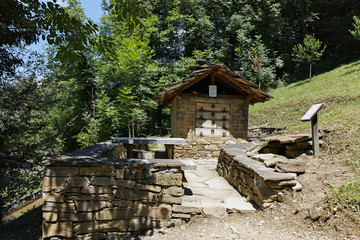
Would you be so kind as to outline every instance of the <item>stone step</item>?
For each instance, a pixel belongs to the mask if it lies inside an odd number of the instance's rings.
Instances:
[[[202,215],[208,217],[224,218],[228,216],[228,213],[237,212],[246,212],[255,211],[256,208],[242,196],[222,177],[215,171],[216,161],[214,160],[194,160],[197,166],[197,170],[185,170],[184,172],[187,182],[183,184],[186,189],[181,205],[177,205],[173,210],[179,214],[184,214],[184,216],[193,215]]]

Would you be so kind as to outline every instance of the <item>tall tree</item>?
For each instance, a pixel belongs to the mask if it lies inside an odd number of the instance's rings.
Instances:
[[[15,68],[21,64],[22,60],[14,54],[13,47],[18,47],[38,42],[40,37],[45,40],[50,44],[55,43],[59,44],[65,41],[72,42],[71,46],[77,46],[86,44],[88,40],[87,36],[96,30],[96,25],[90,21],[82,22],[71,16],[58,4],[50,1],[44,2],[37,0],[8,0],[0,2],[0,70],[1,74],[0,77],[4,77],[4,74],[14,74]]]

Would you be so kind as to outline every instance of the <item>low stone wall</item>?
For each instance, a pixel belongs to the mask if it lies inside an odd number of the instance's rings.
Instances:
[[[86,149],[79,151],[48,161],[44,169],[43,190],[44,203],[43,208],[43,239],[117,239],[118,237],[166,225],[174,219],[182,216],[178,213],[173,213],[173,207],[181,204],[184,191],[182,187],[183,175],[181,168],[184,164],[175,160],[159,160],[132,159],[118,159],[108,151],[116,146],[109,143],[102,143]],[[100,158],[102,152],[107,152],[107,155],[114,158]]]
[[[284,173],[276,172],[274,168],[268,168],[261,162],[249,158],[245,155],[245,151],[253,147],[252,143],[242,143],[244,144],[225,145],[221,146],[221,151],[218,160],[217,169],[216,169],[220,176],[222,176],[240,193],[256,203],[260,207],[267,207],[274,201],[283,201],[283,191],[290,190],[298,184],[297,180],[297,175],[294,173]]]
[[[286,131],[286,129],[284,128],[266,127],[262,126],[253,126],[248,128],[248,140],[251,141],[262,140],[263,138],[268,136],[282,133]]]
[[[210,137],[200,137],[196,138],[194,137],[190,139],[186,139],[187,144],[183,145],[175,145],[174,154],[174,158],[179,159],[185,159],[189,158],[194,159],[205,159],[218,158],[220,154],[220,146],[226,144],[233,144],[245,142],[246,141],[242,139],[238,139],[231,137],[218,137],[214,138]]]

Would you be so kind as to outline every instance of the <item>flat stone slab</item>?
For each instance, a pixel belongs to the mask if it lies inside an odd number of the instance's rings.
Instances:
[[[276,136],[272,136],[264,138],[262,139],[265,141],[266,141],[273,142],[271,141],[280,142],[281,144],[292,143],[303,142],[308,140],[311,139],[311,136],[307,134],[299,134],[295,135],[290,135]]]
[[[254,211],[254,205],[249,202],[245,201],[238,201],[238,198],[227,198],[226,200],[225,198],[224,207],[229,211],[235,212],[239,212],[243,213],[246,212],[250,212]]]
[[[134,144],[154,144],[177,145],[183,145],[187,144],[185,139],[181,138],[159,138],[139,137],[117,137],[112,139],[112,143]]]
[[[179,160],[184,164],[186,165],[182,167],[182,170],[196,170],[197,168],[197,166],[195,162],[193,161],[195,160],[188,159],[184,160]]]
[[[287,160],[287,158],[283,156],[270,153],[266,153],[268,154],[258,154],[251,156],[251,159],[257,160],[262,162],[264,163],[266,167],[271,167],[275,166],[277,161],[286,160]]]
[[[184,171],[187,182],[183,184],[187,189],[188,194],[183,197],[182,205],[180,206],[184,207],[185,214],[198,214],[199,209],[201,209],[201,213],[207,216],[222,218],[226,217],[229,212],[247,212],[256,210],[252,204],[250,203],[222,177],[215,171],[217,161],[195,160],[196,166],[203,166],[194,170],[186,170]],[[177,207],[177,212],[183,208]],[[192,208],[195,212],[191,213],[189,212]]]

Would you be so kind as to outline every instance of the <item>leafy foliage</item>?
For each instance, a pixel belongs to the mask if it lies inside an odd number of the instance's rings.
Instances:
[[[346,212],[351,212],[360,213],[360,178],[358,177],[344,184],[337,189],[329,184],[324,185],[331,190],[331,193],[327,195],[327,198],[329,206],[329,210],[334,213],[341,211]]]
[[[97,26],[90,21],[85,22],[78,19],[75,15],[71,15],[62,7],[58,4],[51,1],[45,2],[37,0],[24,0],[20,1],[15,0],[1,1],[0,2],[0,60],[0,67],[1,77],[8,73],[13,76],[16,67],[23,63],[21,58],[16,57],[10,47],[19,47],[23,45],[29,45],[38,42],[40,37],[45,40],[50,44],[55,43],[59,45],[64,42],[71,42],[71,49],[80,47],[87,44],[89,40],[87,36],[97,30]],[[68,52],[62,56],[67,58],[71,51],[67,48],[63,48],[63,52]],[[74,3],[70,1],[70,4]]]
[[[314,35],[306,35],[302,44],[295,45],[293,49],[295,57],[301,60],[303,60],[307,61],[310,65],[310,80],[312,75],[311,72],[311,67],[314,62],[319,60],[323,54],[326,48],[326,45],[322,47],[322,42],[318,39],[316,39]]]
[[[354,30],[350,30],[350,33],[358,40],[360,40],[360,19],[358,17],[354,16],[353,18],[354,22],[353,24]]]

